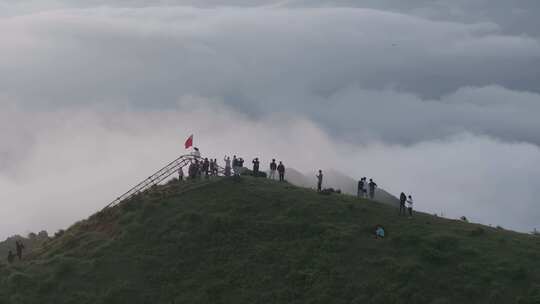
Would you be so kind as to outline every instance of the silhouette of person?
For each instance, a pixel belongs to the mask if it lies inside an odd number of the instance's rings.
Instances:
[[[190,179],[195,179],[197,175],[197,166],[195,162],[191,162],[188,168],[188,175]],[[197,163],[197,160],[196,161]]]
[[[224,156],[225,168],[225,176],[227,176],[227,177],[231,175],[231,161],[230,157],[226,156],[225,158]]]
[[[8,263],[11,264],[12,264],[15,258],[15,256],[11,250],[9,250],[7,258]]]
[[[239,161],[235,154],[233,157],[232,166],[234,173],[235,177],[237,175],[239,175]]]
[[[372,199],[373,201],[375,194],[375,189],[377,186],[377,184],[372,180],[374,179],[370,179],[370,181],[368,185],[369,185],[369,193],[370,199]]]
[[[269,178],[273,180],[275,179],[277,169],[277,165],[275,159],[272,159],[272,162],[270,164],[270,173]]]
[[[208,159],[209,158],[205,158],[202,165],[202,172],[204,172],[206,178],[210,177],[209,176],[210,163]]]
[[[215,166],[214,161],[215,160],[211,159],[209,161],[209,165],[210,169],[209,167],[210,176],[214,176]]]
[[[196,179],[197,178],[201,177],[201,164],[197,158],[195,161],[194,171]]]
[[[238,161],[238,171],[239,169],[238,175],[241,175],[243,171],[244,167],[244,160],[243,158],[239,158]]]
[[[406,194],[402,192],[400,195],[400,206],[399,215],[405,215],[406,213],[406,206],[405,206],[407,199]]]
[[[25,247],[21,241],[16,241],[16,250],[18,259],[21,260],[22,258],[22,254],[23,250]]]
[[[285,167],[281,161],[280,160],[278,167],[277,165],[277,169],[279,176],[279,181],[282,182],[284,181],[285,171]]]
[[[181,166],[178,170],[178,177],[179,181],[183,181],[184,173],[183,174],[183,169]]]
[[[364,195],[364,180],[362,177],[358,182],[357,196],[360,198],[362,198]]]
[[[319,170],[319,172],[317,176],[316,174],[317,180],[317,191],[320,192],[321,192],[322,188],[323,176],[322,170]]]
[[[217,159],[214,159],[213,164],[213,168],[212,172],[213,176],[218,176],[219,167],[218,164]]]
[[[407,204],[409,216],[412,217],[413,213],[413,205],[414,203],[411,195],[408,196]]]
[[[367,197],[367,178],[365,177],[363,177],[363,197]]]
[[[256,158],[252,161],[253,165],[253,175],[254,177],[258,177],[259,174],[259,170],[260,162],[258,158]]]

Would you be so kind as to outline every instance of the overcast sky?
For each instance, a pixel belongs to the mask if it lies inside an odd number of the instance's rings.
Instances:
[[[418,209],[455,218],[464,215],[475,221],[527,232],[540,227],[540,64],[540,3],[536,0],[410,0],[288,0],[276,1],[246,0],[149,1],[135,0],[0,0],[0,233],[0,237],[45,229],[53,232],[86,217],[183,152],[183,141],[191,132],[204,154],[221,158],[226,154],[281,159],[289,166],[305,171],[331,167],[356,178],[363,176],[374,177],[380,186],[393,193],[404,191],[415,196]]]

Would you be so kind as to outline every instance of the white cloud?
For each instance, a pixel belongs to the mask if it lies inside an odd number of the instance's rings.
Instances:
[[[317,168],[336,168],[355,177],[366,176],[374,177],[380,186],[395,193],[405,191],[414,195],[419,209],[429,212],[442,212],[451,217],[466,216],[477,221],[526,231],[536,227],[539,214],[534,211],[539,187],[535,181],[540,180],[540,149],[534,145],[505,143],[489,138],[466,134],[445,139],[406,146],[373,142],[365,145],[354,145],[334,139],[308,120],[290,116],[272,115],[260,120],[253,120],[218,103],[187,96],[175,110],[146,112],[116,111],[107,113],[85,109],[62,111],[48,114],[19,112],[6,119],[15,125],[24,125],[41,131],[35,133],[29,154],[19,160],[15,176],[0,175],[2,190],[0,201],[4,202],[0,231],[3,235],[22,231],[53,230],[64,227],[98,210],[115,197],[183,152],[182,144],[185,136],[193,132],[196,136],[196,144],[209,156],[221,159],[226,154],[238,154],[248,160],[252,157],[261,157],[264,165],[273,157],[284,161],[286,165],[307,171]],[[188,110],[195,100],[198,106]]]
[[[421,208],[525,230],[539,223],[532,204],[537,196],[539,128],[540,97],[536,74],[540,66],[540,44],[532,27],[507,25],[493,8],[483,11],[483,5],[460,2],[432,5],[426,2],[363,1],[361,5],[346,1],[322,1],[236,2],[205,1],[189,6],[190,1],[139,1],[49,2],[25,1],[14,3],[0,0],[0,135],[0,181],[3,191],[0,196],[6,214],[1,216],[0,233],[4,234],[44,228],[57,229],[85,216],[177,154],[184,134],[197,133],[204,151],[237,153],[267,159],[275,155],[294,167],[309,171],[313,166],[332,167],[360,175],[373,175],[392,192],[413,191]],[[504,209],[512,198],[515,204],[510,212]]]

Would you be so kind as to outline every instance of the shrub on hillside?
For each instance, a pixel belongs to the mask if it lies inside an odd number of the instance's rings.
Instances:
[[[472,236],[476,236],[474,237],[482,235],[486,232],[485,231],[484,229],[480,227],[476,227],[476,228],[470,231],[469,234]]]
[[[267,173],[265,172],[260,171],[255,175],[253,171],[249,169],[245,168],[244,168],[241,174],[243,176],[251,176],[258,177],[267,178]]]
[[[34,283],[31,276],[21,272],[12,272],[7,278],[7,282],[10,289],[14,292],[20,291],[24,291],[26,289],[31,287]]]
[[[341,192],[341,190],[339,189],[330,188],[327,188],[323,189],[318,193],[324,195],[329,195],[335,193],[340,194]]]
[[[64,235],[65,231],[66,230],[61,229],[57,231],[54,235],[55,238],[58,238]]]

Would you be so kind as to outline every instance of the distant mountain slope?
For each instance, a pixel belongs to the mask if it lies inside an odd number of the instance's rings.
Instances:
[[[32,259],[10,266],[0,265],[0,303],[100,303],[164,303],[229,303],[234,304],[271,303],[364,303],[371,304],[406,303],[424,304],[443,303],[485,304],[500,303],[537,303],[540,298],[540,238],[417,213],[414,218],[399,217],[392,207],[344,195],[319,195],[315,191],[261,178],[243,177],[184,183],[174,182],[154,188],[127,202],[75,224],[60,237],[54,238],[34,253]],[[385,239],[375,239],[373,233],[375,224],[383,224],[388,234]]]
[[[313,178],[309,178],[305,175],[299,171],[293,168],[287,168],[286,173],[285,179],[290,183],[297,186],[301,187],[310,188],[315,188],[317,184],[317,181],[314,174]]]
[[[323,187],[330,187],[335,189],[339,189],[344,193],[352,195],[357,195],[358,181],[337,170],[331,169],[323,170]],[[294,169],[288,169],[286,179],[293,184],[302,187],[316,188],[316,176],[318,172],[314,172],[306,174],[305,175]],[[394,206],[399,206],[399,199],[381,188],[377,188],[375,192],[375,200],[379,202]],[[309,180],[308,176],[314,176]]]

